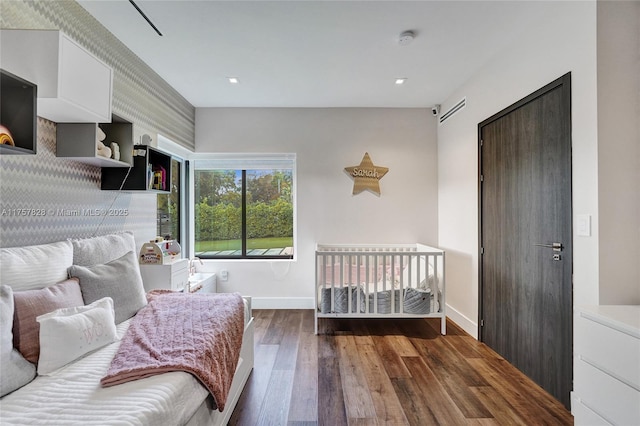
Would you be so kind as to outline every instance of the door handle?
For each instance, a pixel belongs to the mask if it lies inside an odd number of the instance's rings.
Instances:
[[[558,251],[558,252],[563,250],[563,246],[562,243],[556,242],[555,243],[549,244],[534,244],[534,246],[544,247],[553,249],[553,251]]]

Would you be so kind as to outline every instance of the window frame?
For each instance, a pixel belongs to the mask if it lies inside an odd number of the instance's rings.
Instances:
[[[283,154],[233,154],[219,154],[197,155],[194,160],[192,169],[190,173],[190,204],[191,210],[188,217],[192,220],[190,239],[193,249],[193,253],[203,260],[264,261],[295,261],[297,257],[297,229],[296,186],[296,155],[287,153]],[[196,254],[195,230],[196,226],[195,221],[195,188],[196,182],[195,175],[197,170],[231,170],[242,171],[242,187],[241,191],[242,205],[242,224],[241,255],[201,256]],[[293,253],[289,255],[247,255],[247,240],[246,229],[247,225],[246,180],[246,171],[259,169],[270,170],[291,170],[291,200],[293,211],[292,236],[293,244]],[[209,164],[208,168],[202,165]]]
[[[188,161],[171,153],[167,153],[171,158],[171,167],[174,161],[178,164],[177,171],[178,189],[177,187],[178,197],[178,216],[177,231],[178,235],[171,235],[172,239],[178,242],[183,247],[186,245],[189,238],[186,232],[186,227],[184,217],[186,213],[186,198],[185,196],[187,188],[185,180]],[[159,206],[159,197],[170,197],[171,190],[168,193],[164,192],[156,194],[156,215],[158,214]],[[158,236],[166,236],[156,228]],[[171,176],[172,180],[177,176],[172,171]],[[173,182],[171,182],[169,187],[173,188]]]
[[[192,175],[190,164],[190,159],[193,153],[170,139],[161,134],[157,134],[157,147],[170,156],[172,160],[177,160],[180,164],[179,172],[180,174],[180,187],[179,208],[180,210],[179,229],[181,252],[182,258],[188,258],[192,257],[191,247],[193,247],[193,221],[189,219],[192,217],[193,211],[190,205]],[[156,198],[156,216],[158,207]]]

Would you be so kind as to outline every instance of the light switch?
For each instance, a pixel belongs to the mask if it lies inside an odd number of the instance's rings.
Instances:
[[[577,236],[584,236],[588,237],[591,236],[591,216],[587,214],[578,214],[577,217]]]

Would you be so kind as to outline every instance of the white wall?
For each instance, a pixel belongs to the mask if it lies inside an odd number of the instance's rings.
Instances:
[[[594,224],[598,224],[598,188],[596,62],[596,2],[554,2],[553,12],[514,43],[513,47],[489,61],[487,65],[442,104],[443,112],[466,95],[467,107],[438,128],[439,232],[439,246],[447,251],[447,289],[448,315],[472,335],[477,336],[478,306],[478,174],[477,126],[480,122],[557,78],[570,71],[572,78],[573,214],[590,214]],[[597,225],[592,227],[592,237],[573,237],[574,269],[574,304],[598,304],[598,229]]]
[[[219,291],[235,291],[254,296],[254,307],[312,307],[314,283],[314,251],[316,243],[407,243],[420,242],[432,245],[437,244],[437,165],[436,122],[429,109],[367,109],[337,108],[333,109],[227,108],[198,108],[196,112],[196,152],[240,152],[244,153],[279,152],[297,154],[297,261],[206,261],[202,270],[218,272],[225,268],[229,273],[227,282],[218,281]],[[369,153],[374,164],[390,168],[380,182],[381,197],[368,192],[352,195],[353,181],[344,171],[345,167],[359,164],[365,152]]]
[[[598,163],[600,260],[599,265],[600,286],[599,291],[600,304],[640,304],[640,2],[621,2],[599,1],[598,6],[597,32],[598,82]]]

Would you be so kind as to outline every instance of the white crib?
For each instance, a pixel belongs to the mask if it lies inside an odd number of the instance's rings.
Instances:
[[[318,334],[318,318],[441,318],[441,333],[446,335],[445,272],[445,254],[443,250],[419,244],[358,245],[339,244],[317,244],[316,249],[315,333]]]

